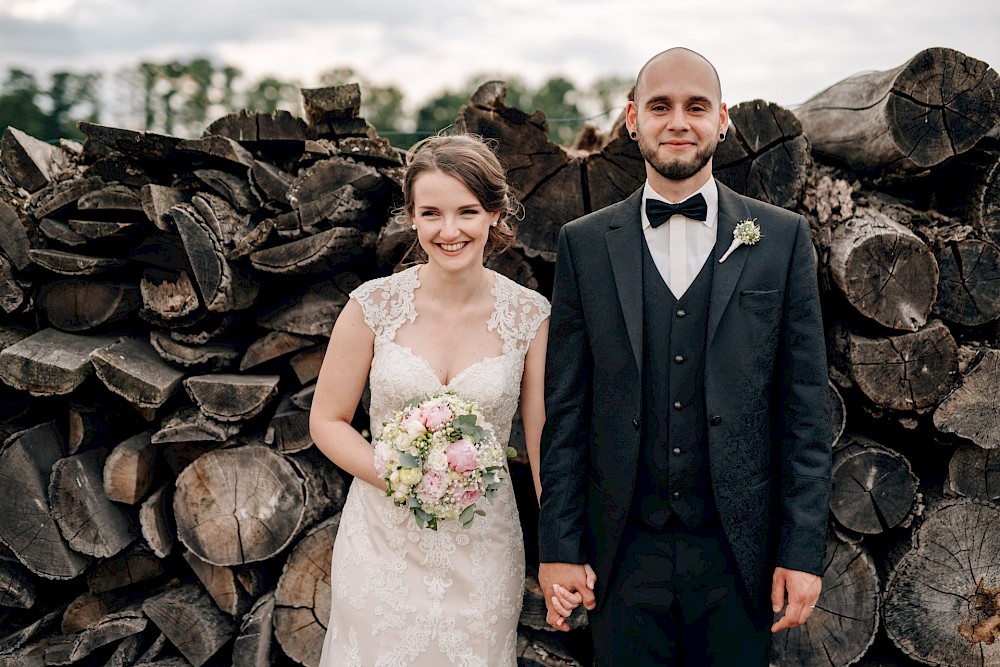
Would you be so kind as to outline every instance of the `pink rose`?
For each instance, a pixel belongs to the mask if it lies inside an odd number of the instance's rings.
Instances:
[[[478,486],[474,486],[465,490],[457,501],[457,506],[464,508],[477,502],[483,495]]]
[[[389,457],[389,445],[379,439],[376,444],[374,450],[374,466],[377,474],[382,478],[388,477],[387,465]]]
[[[444,474],[432,471],[424,474],[417,488],[417,497],[422,502],[435,502],[441,499],[447,490],[449,481],[448,477]]]
[[[477,451],[473,443],[464,437],[449,445],[445,451],[450,467],[458,472],[463,473],[473,470],[478,466]]]
[[[449,423],[453,418],[453,413],[447,405],[441,404],[433,404],[419,409],[417,417],[425,426],[429,430],[434,431]]]

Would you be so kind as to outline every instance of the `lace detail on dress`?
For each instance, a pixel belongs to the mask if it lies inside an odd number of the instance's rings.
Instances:
[[[492,504],[480,504],[487,516],[479,516],[467,530],[458,521],[442,521],[437,532],[419,528],[408,510],[395,506],[381,490],[357,480],[351,485],[335,543],[331,575],[332,603],[322,667],[361,664],[382,667],[405,667],[450,665],[468,667],[515,667],[517,628],[524,586],[524,550],[516,503],[509,481],[501,487]],[[493,289],[495,308],[487,326],[503,338],[502,355],[485,358],[457,374],[445,387],[431,367],[409,348],[394,342],[397,328],[416,319],[414,292],[419,286],[416,267],[366,283],[350,294],[361,305],[366,323],[375,334],[374,353],[369,377],[371,430],[376,438],[381,431],[381,424],[410,399],[448,389],[478,403],[503,443],[509,439],[511,422],[517,408],[525,354],[551,307],[541,296],[496,273]]]

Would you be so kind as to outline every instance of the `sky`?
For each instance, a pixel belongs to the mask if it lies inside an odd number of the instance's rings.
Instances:
[[[317,85],[319,72],[347,65],[373,83],[400,87],[411,110],[445,88],[461,89],[471,76],[485,72],[516,74],[534,86],[555,75],[564,75],[581,87],[602,76],[632,77],[650,56],[670,46],[688,46],[712,60],[721,75],[724,98],[730,105],[757,98],[792,107],[851,74],[896,68],[927,47],[946,46],[1000,68],[1000,0],[720,0],[694,3],[665,0],[231,0],[0,0],[0,77],[12,66],[43,76],[57,70],[113,72],[144,60],[164,61],[202,56],[239,67],[251,81],[269,74],[307,86]]]

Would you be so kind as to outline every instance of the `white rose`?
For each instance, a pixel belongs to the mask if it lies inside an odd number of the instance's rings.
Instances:
[[[429,455],[427,463],[431,469],[437,472],[443,472],[447,470],[448,466],[448,460],[446,454],[441,450],[435,450]]]
[[[399,478],[401,483],[410,486],[416,485],[422,477],[422,471],[418,468],[404,468],[399,471]]]

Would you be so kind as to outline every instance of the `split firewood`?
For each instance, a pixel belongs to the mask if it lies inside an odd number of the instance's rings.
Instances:
[[[95,371],[90,359],[94,352],[109,345],[114,339],[106,336],[85,336],[67,333],[48,327],[0,351],[0,378],[7,384],[36,396],[69,394]]]
[[[187,584],[167,591],[145,601],[141,609],[194,667],[199,667],[209,661],[234,635],[236,629],[231,621],[218,609],[200,586],[193,584]]]
[[[96,374],[109,390],[141,408],[158,408],[170,397],[179,386],[184,374],[164,362],[148,342],[134,338],[122,337],[113,343],[94,351],[91,356]]]

